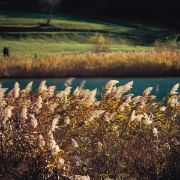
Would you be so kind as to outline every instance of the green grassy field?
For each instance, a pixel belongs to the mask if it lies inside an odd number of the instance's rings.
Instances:
[[[54,15],[52,21],[51,26],[47,27],[42,26],[42,23],[45,23],[47,15],[45,14],[31,13],[9,13],[1,11],[0,14],[0,49],[6,46],[10,48],[11,53],[32,55],[36,53],[41,55],[52,54],[63,54],[88,52],[93,50],[95,46],[91,40],[97,33],[101,35],[105,38],[106,42],[106,48],[109,51],[128,51],[149,50],[155,47],[156,42],[164,42],[172,39],[179,36],[179,35],[171,30],[162,28],[149,26],[141,24],[125,23],[119,23],[121,22],[115,24],[107,22],[75,16],[62,14],[63,15]]]
[[[4,46],[10,47],[10,51],[13,53],[21,54],[25,54],[32,55],[36,53],[38,55],[47,55],[52,53],[57,54],[62,54],[80,53],[92,51],[94,47],[94,45],[87,42],[88,43],[81,43],[74,41],[68,40],[70,41],[62,41],[47,39],[48,40],[42,39],[44,40],[38,39],[32,39],[27,38],[29,39],[22,39],[17,41],[15,40],[7,40],[5,39],[1,40],[0,49],[3,49]],[[122,51],[135,50],[147,50],[151,47],[136,46],[132,46],[125,44],[113,44],[109,45],[109,51],[117,51],[124,50]]]

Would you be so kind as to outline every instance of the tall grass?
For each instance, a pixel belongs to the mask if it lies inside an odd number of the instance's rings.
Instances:
[[[180,52],[170,51],[157,51],[153,50],[146,52],[135,52],[137,51],[129,52],[105,53],[88,53],[84,54],[64,55],[38,56],[40,57],[35,58],[31,56],[25,56],[13,55],[8,58],[0,57],[0,77],[64,77],[74,76],[79,77],[91,77],[126,76],[180,76]]]
[[[165,40],[167,41],[157,40],[155,41],[154,45],[156,48],[163,49],[163,48],[166,49],[179,49],[180,47],[180,41],[178,40],[178,36],[173,38],[167,39]]]
[[[64,91],[57,92],[55,86],[47,87],[45,80],[41,83],[37,91],[32,92],[32,83],[29,83],[25,89],[21,90],[18,83],[15,83],[14,88],[7,93],[5,89],[0,86],[0,177],[3,179],[64,179],[83,179],[87,180],[92,179],[105,179],[109,178],[118,179],[178,179],[179,175],[180,137],[180,96],[178,92],[179,84],[177,84],[173,87],[165,101],[157,101],[155,96],[151,95],[152,87],[145,89],[142,96],[135,96],[128,93],[133,85],[133,81],[119,87],[117,80],[112,80],[105,85],[101,98],[97,101],[96,96],[96,89],[91,91],[83,88],[83,84],[71,93],[71,78],[66,82]]]

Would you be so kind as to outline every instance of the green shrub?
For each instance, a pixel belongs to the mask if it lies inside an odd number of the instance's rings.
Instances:
[[[90,38],[90,41],[95,45],[95,49],[94,47],[93,52],[97,52],[96,53],[100,52],[104,52],[108,51],[108,46],[106,38],[101,34],[96,33],[95,35]]]
[[[166,40],[156,40],[154,44],[156,48],[159,48],[164,49],[162,48],[169,49],[176,49],[180,48],[180,43],[177,36],[174,38],[166,38]]]

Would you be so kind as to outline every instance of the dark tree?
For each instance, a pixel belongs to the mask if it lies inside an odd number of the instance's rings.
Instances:
[[[52,14],[53,16],[54,11],[58,9],[58,5],[60,4],[61,0],[39,0],[40,5],[43,10],[49,14],[47,17],[46,24],[49,25],[51,24]]]

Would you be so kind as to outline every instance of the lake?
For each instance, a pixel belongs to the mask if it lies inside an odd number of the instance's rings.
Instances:
[[[105,84],[112,79],[119,80],[119,85],[122,85],[128,82],[133,80],[134,82],[133,88],[130,92],[136,95],[141,95],[144,89],[150,86],[154,88],[153,91],[153,95],[157,95],[158,99],[162,99],[166,97],[168,94],[173,85],[177,84],[175,83],[180,83],[180,78],[86,78],[78,78],[74,80],[72,84],[72,88],[74,89],[82,83],[80,82],[86,81],[85,86],[85,88],[91,89],[97,88],[98,92],[97,96],[100,96],[101,91]],[[43,79],[0,79],[0,83],[6,88],[11,89],[13,88],[15,82],[17,82],[20,84],[21,88],[24,88],[27,84],[28,83],[32,81],[34,82],[33,86],[33,90],[36,90]],[[49,86],[53,86],[54,84],[57,88],[57,90],[62,90],[64,87],[64,83],[66,79],[56,79],[52,78],[54,79],[46,79],[48,87]]]

